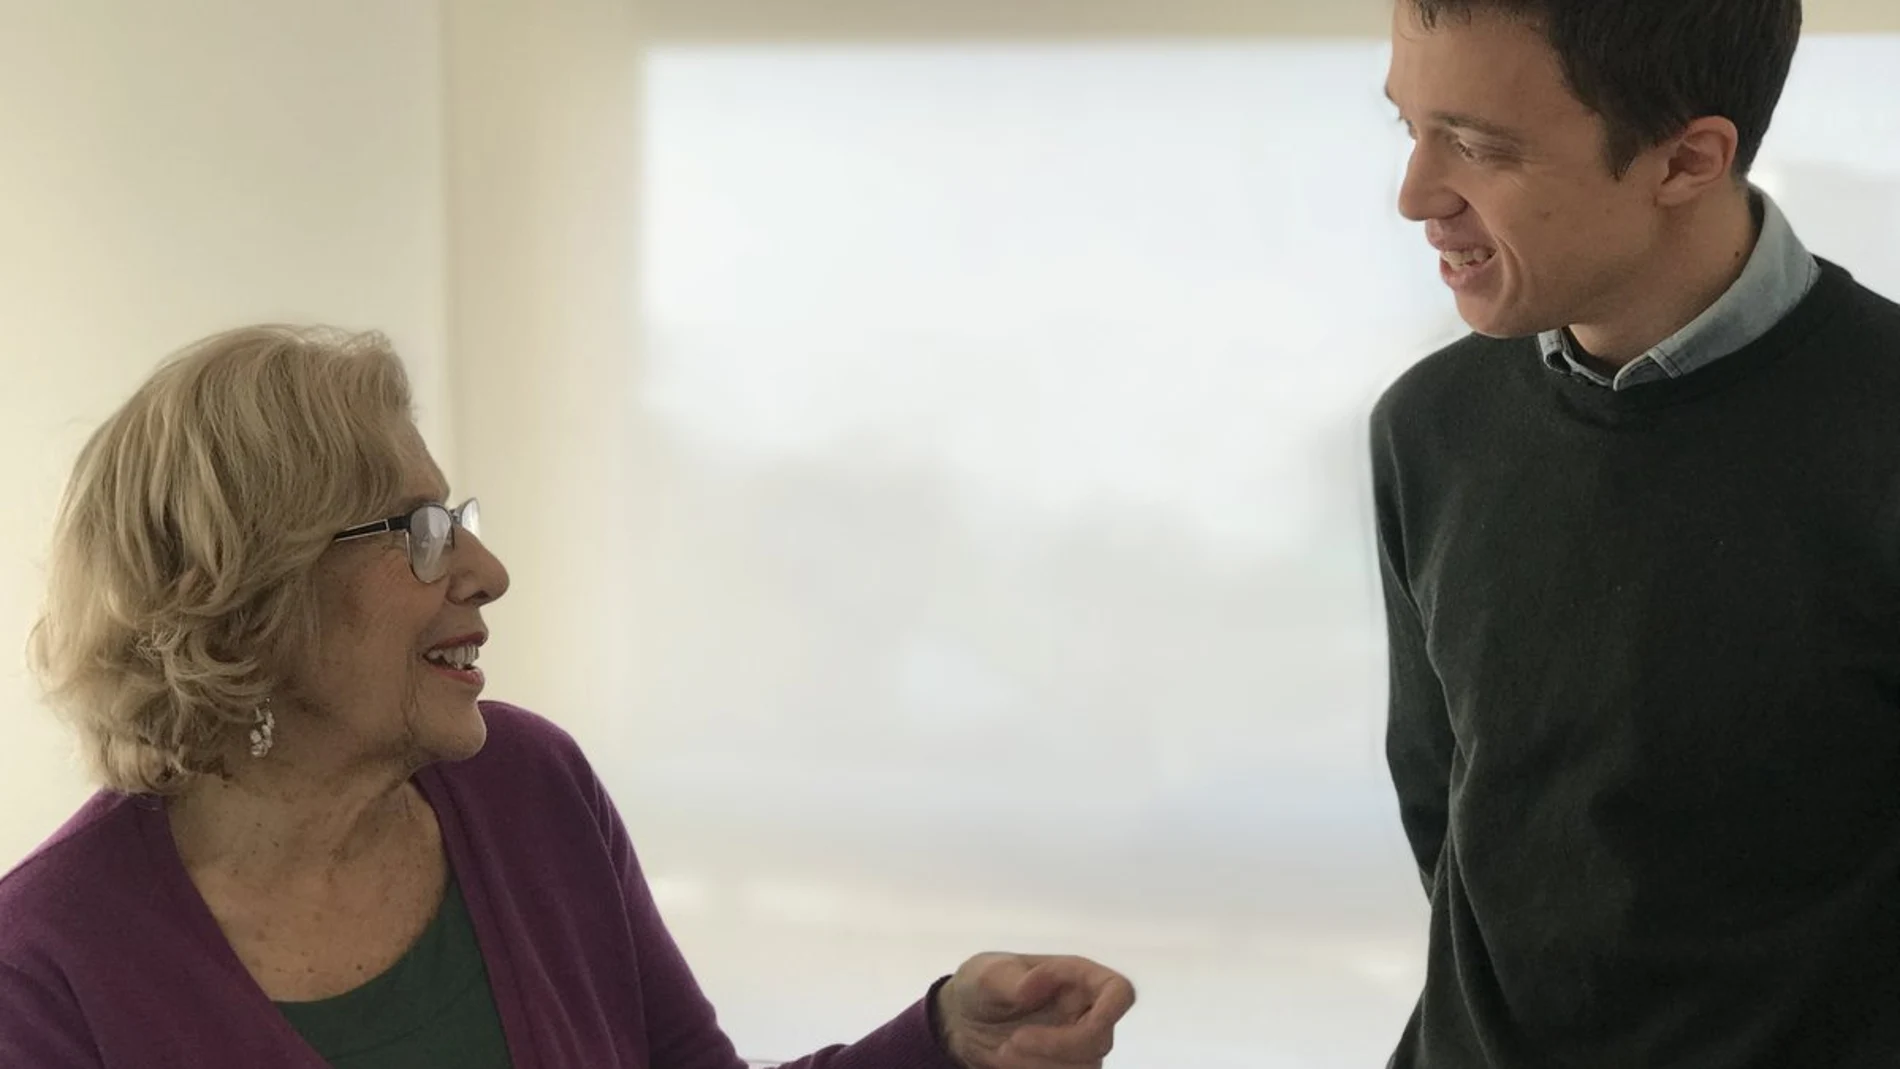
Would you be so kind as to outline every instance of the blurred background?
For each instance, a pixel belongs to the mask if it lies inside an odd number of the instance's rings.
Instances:
[[[0,870],[24,856],[86,796],[63,729],[44,709],[23,662],[59,490],[82,440],[169,351],[212,331],[256,320],[321,321],[388,332],[416,378],[424,432],[460,490],[481,495],[489,542],[514,570],[515,591],[490,612],[489,694],[531,706],[579,735],[621,805],[670,922],[744,1054],[782,1059],[874,1028],[973,951],[995,948],[1086,953],[1129,971],[1144,993],[1112,1064],[1133,1069],[1341,1069],[1384,1064],[1421,980],[1425,910],[1380,758],[1384,662],[1361,437],[1368,406],[1397,371],[1462,331],[1421,234],[1393,210],[1406,145],[1382,94],[1388,1],[1246,0],[167,0],[0,0],[0,462],[8,498],[0,513]],[[1757,173],[1810,246],[1891,295],[1900,290],[1900,12],[1889,0],[1809,0],[1809,34]]]

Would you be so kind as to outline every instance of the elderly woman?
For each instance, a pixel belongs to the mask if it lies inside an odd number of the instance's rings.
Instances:
[[[742,1064],[663,924],[618,813],[574,740],[547,721],[516,707],[481,700],[482,609],[508,591],[508,572],[480,539],[476,502],[455,503],[414,425],[405,373],[381,337],[262,326],[213,337],[172,358],[88,442],[73,475],[57,532],[47,610],[33,638],[37,668],[77,729],[102,791],[0,884],[0,1066],[39,1069],[146,1067],[641,1069],[736,1069]],[[1134,993],[1125,978],[1083,959],[977,955],[877,1032],[792,1063],[817,1069],[1022,1069],[1100,1065]]]

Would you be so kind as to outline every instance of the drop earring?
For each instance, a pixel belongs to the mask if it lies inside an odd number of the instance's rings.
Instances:
[[[250,733],[250,753],[255,758],[264,758],[274,746],[274,715],[272,711],[270,698],[266,697],[257,707],[253,728]]]

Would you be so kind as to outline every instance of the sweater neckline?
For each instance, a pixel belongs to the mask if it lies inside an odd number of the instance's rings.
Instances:
[[[260,1022],[276,1036],[279,1051],[297,1051],[298,1062],[286,1069],[328,1069],[327,1065],[278,1008],[237,955],[185,867],[171,831],[169,811],[163,798],[135,797],[130,799],[148,856],[162,886],[184,911],[186,922],[217,965],[245,990]],[[419,769],[411,780],[436,813],[445,852],[488,970],[493,995],[512,1057],[518,1069],[531,1069],[539,1063],[527,1056],[525,1020],[513,974],[513,965],[479,872],[473,862],[473,850],[452,797],[434,765]]]
[[[182,908],[190,928],[216,964],[245,992],[246,999],[254,1008],[252,1019],[275,1035],[277,1050],[296,1053],[295,1069],[326,1069],[327,1064],[293,1027],[243,963],[218,924],[210,906],[191,879],[172,833],[169,809],[163,798],[141,799],[136,807],[144,844],[163,885]]]
[[[1794,353],[1806,339],[1841,312],[1851,292],[1852,275],[1843,268],[1817,256],[1821,273],[1811,291],[1799,304],[1757,340],[1683,377],[1652,382],[1621,391],[1608,389],[1571,374],[1550,371],[1539,359],[1534,368],[1572,407],[1607,417],[1660,410],[1684,404],[1714,393],[1752,377]]]

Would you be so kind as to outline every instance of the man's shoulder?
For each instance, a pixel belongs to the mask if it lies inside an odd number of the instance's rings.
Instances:
[[[1824,259],[1816,258],[1822,267],[1822,282],[1831,282],[1840,288],[1844,305],[1851,312],[1836,324],[1854,341],[1863,342],[1884,356],[1900,357],[1895,347],[1900,341],[1900,304],[1858,279],[1847,269]]]
[[[1518,379],[1526,367],[1539,362],[1536,338],[1493,338],[1473,332],[1445,345],[1414,363],[1385,389],[1373,408],[1372,423],[1380,433],[1390,433],[1394,428],[1428,414],[1445,412],[1448,405],[1467,409],[1508,380]]]
[[[1776,352],[1793,358],[1778,360],[1774,383],[1791,404],[1803,403],[1834,416],[1824,423],[1854,434],[1888,440],[1900,425],[1886,415],[1900,400],[1900,305],[1856,278],[1848,269],[1816,256],[1822,271],[1809,294],[1770,334]]]

